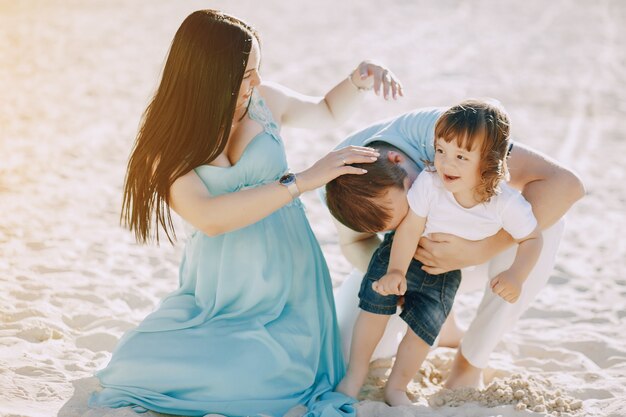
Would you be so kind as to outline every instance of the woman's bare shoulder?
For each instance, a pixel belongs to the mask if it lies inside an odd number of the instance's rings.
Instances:
[[[263,83],[257,87],[259,95],[263,98],[277,120],[281,120],[294,98],[299,96],[298,93],[278,83],[270,81],[263,81]]]

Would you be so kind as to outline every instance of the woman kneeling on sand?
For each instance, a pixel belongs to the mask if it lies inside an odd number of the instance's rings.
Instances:
[[[158,89],[147,110],[129,162],[124,193],[123,219],[141,243],[158,236],[160,226],[171,242],[175,237],[170,212],[171,208],[196,230],[188,239],[180,269],[180,288],[163,299],[158,309],[121,339],[108,366],[97,374],[104,389],[91,398],[92,406],[111,407],[131,406],[138,411],[152,410],[168,414],[282,415],[294,406],[305,404],[313,415],[353,415],[352,399],[332,391],[344,374],[330,278],[321,250],[311,230],[298,195],[321,186],[340,175],[359,175],[365,171],[346,164],[372,162],[378,155],[372,148],[350,146],[330,153],[299,174],[289,173],[280,129],[282,125],[305,127],[331,126],[347,117],[359,100],[360,91],[372,87],[396,98],[403,90],[391,72],[380,66],[366,61],[321,98],[303,96],[280,86],[262,84],[259,74],[260,50],[257,32],[242,21],[214,10],[195,11],[183,22],[173,40]]]

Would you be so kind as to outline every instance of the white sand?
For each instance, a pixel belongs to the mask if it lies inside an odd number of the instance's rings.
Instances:
[[[511,113],[516,137],[576,168],[584,178],[590,194],[573,208],[553,276],[530,310],[496,349],[486,376],[490,385],[482,392],[437,393],[449,369],[453,350],[436,349],[411,387],[417,406],[391,409],[377,400],[392,361],[375,362],[358,411],[361,416],[523,416],[530,411],[515,411],[525,404],[539,415],[570,409],[571,415],[626,416],[626,299],[624,219],[626,132],[626,4],[617,0],[592,2],[530,0],[513,2],[337,1],[294,2],[282,1],[47,0],[0,0],[0,335],[0,416],[133,416],[129,410],[90,410],[85,406],[89,394],[98,385],[92,373],[105,365],[119,337],[150,312],[162,296],[176,287],[180,246],[136,246],[130,233],[117,225],[125,164],[140,116],[155,86],[171,37],[185,15],[202,7],[224,7],[252,22],[263,33],[263,76],[306,93],[319,94],[348,73],[361,58],[376,58],[388,64],[404,82],[407,97],[395,104],[367,96],[358,114],[342,127],[325,133],[284,129],[292,168],[298,171],[312,163],[349,131],[378,119],[421,106],[450,104],[470,96],[497,96]],[[351,269],[340,253],[333,226],[313,194],[305,197],[312,225],[325,251],[336,285]],[[480,294],[460,297],[461,315],[467,324]]]

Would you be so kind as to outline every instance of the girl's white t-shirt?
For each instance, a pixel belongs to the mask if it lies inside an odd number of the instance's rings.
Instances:
[[[408,202],[410,207],[416,215],[427,218],[424,235],[432,233],[449,233],[470,240],[481,240],[495,234],[502,228],[508,232],[514,239],[520,239],[529,235],[537,227],[537,221],[533,214],[531,206],[519,192],[511,187],[504,181],[499,184],[500,192],[488,201],[467,209],[458,204],[452,193],[446,190],[441,180],[436,172],[424,170],[420,174],[411,187],[407,195]]]

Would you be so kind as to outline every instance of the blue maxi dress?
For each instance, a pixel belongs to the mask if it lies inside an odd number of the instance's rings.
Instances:
[[[281,416],[296,405],[307,405],[309,416],[354,416],[353,399],[331,391],[343,376],[345,371],[334,307],[331,280],[322,252],[309,224],[300,200],[296,200],[257,222],[244,228],[212,237],[195,230],[187,241],[179,273],[179,288],[164,298],[156,311],[151,314],[135,329],[125,334],[114,351],[109,365],[97,374],[104,389],[90,398],[90,406],[113,408],[131,406],[138,412],[152,410],[163,413],[196,416],[212,413],[234,416],[262,415]],[[236,164],[227,168],[205,165],[195,170],[213,197],[275,181],[288,169],[283,143],[270,111],[258,93],[253,93],[248,115],[263,126],[263,131],[252,140]]]

